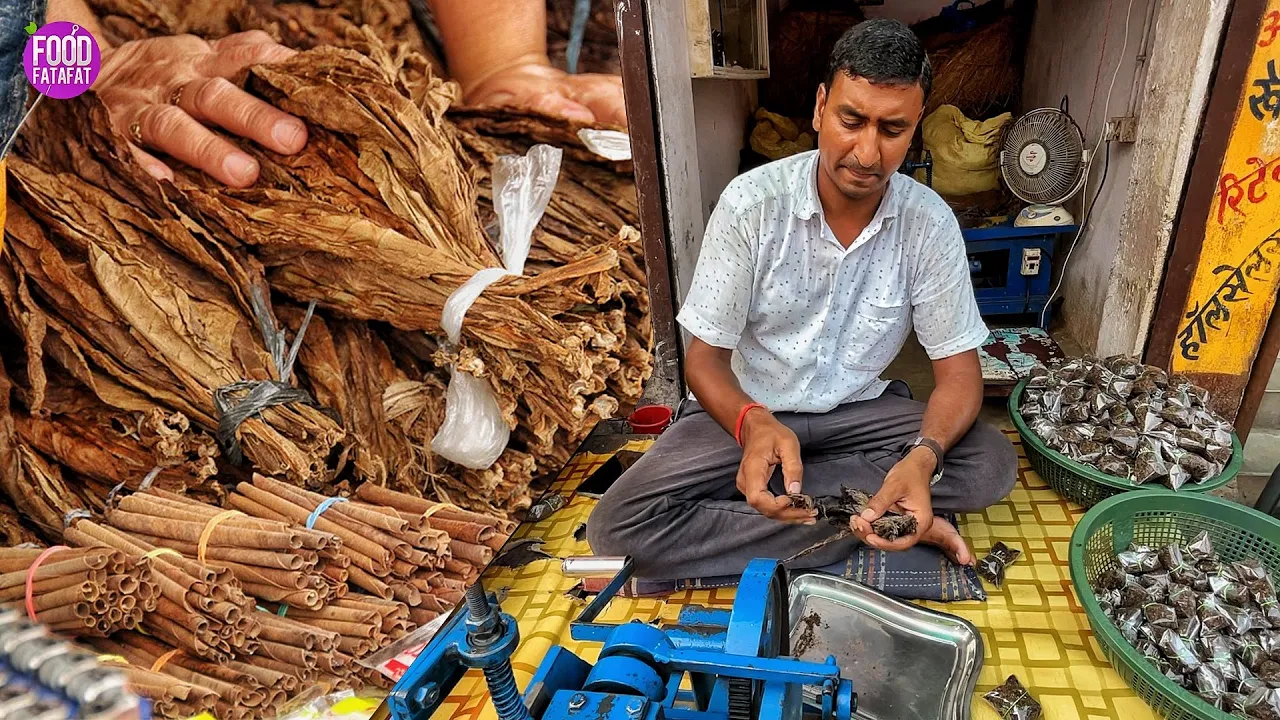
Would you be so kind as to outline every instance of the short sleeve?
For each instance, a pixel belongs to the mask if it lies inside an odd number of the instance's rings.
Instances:
[[[970,275],[967,254],[958,223],[951,212],[941,213],[932,224],[932,231],[925,236],[914,274],[911,296],[913,320],[920,343],[932,360],[939,360],[979,348],[985,343],[990,333],[979,313]]]
[[[736,212],[732,203],[722,196],[709,220],[688,294],[677,317],[677,321],[694,336],[712,346],[729,349],[736,347],[746,326],[751,303],[757,239],[746,231],[747,220]]]

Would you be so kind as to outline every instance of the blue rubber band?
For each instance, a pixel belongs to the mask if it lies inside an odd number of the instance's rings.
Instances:
[[[330,497],[319,504],[310,514],[305,524],[306,529],[314,529],[314,524],[324,512],[337,503],[346,502],[348,499],[344,497]]]
[[[305,524],[306,529],[314,529],[314,524],[324,512],[337,503],[346,502],[349,498],[335,496],[328,498],[323,501],[310,513]],[[286,617],[288,606],[283,603],[279,607],[277,614],[281,617]]]

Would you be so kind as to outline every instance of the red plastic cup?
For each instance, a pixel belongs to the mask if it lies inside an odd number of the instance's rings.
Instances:
[[[633,433],[640,434],[660,434],[669,426],[673,417],[673,409],[665,405],[648,405],[637,408],[626,420]]]

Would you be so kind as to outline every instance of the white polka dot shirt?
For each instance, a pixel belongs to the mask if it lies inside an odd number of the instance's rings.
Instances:
[[[935,192],[905,175],[895,172],[874,218],[846,250],[826,225],[816,188],[817,150],[766,164],[734,179],[723,193],[709,221],[690,290],[677,319],[693,335],[715,347],[733,349],[732,367],[745,393],[775,411],[824,413],[843,403],[879,397],[888,383],[879,377],[901,349],[912,326],[931,359],[942,359],[980,347],[989,335],[974,298],[964,243],[955,215]]]

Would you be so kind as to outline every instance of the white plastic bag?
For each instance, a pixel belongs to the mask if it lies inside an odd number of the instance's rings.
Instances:
[[[361,659],[355,660],[358,664],[379,672],[394,682],[398,682],[426,648],[438,632],[451,617],[453,613],[444,613],[384,648]],[[464,608],[454,612],[467,612]]]
[[[451,344],[458,344],[466,312],[487,287],[507,275],[521,275],[531,248],[532,234],[543,214],[558,180],[562,151],[549,145],[534,145],[524,157],[511,155],[499,157],[492,169],[494,207],[500,228],[500,244],[504,267],[481,270],[451,294],[443,309],[441,323]],[[453,369],[446,393],[445,420],[430,444],[432,451],[457,464],[476,470],[488,469],[506,448],[510,433],[488,381]]]
[[[610,161],[627,161],[632,159],[632,152],[628,134],[620,131],[583,128],[578,131],[577,135],[589,151]]]

